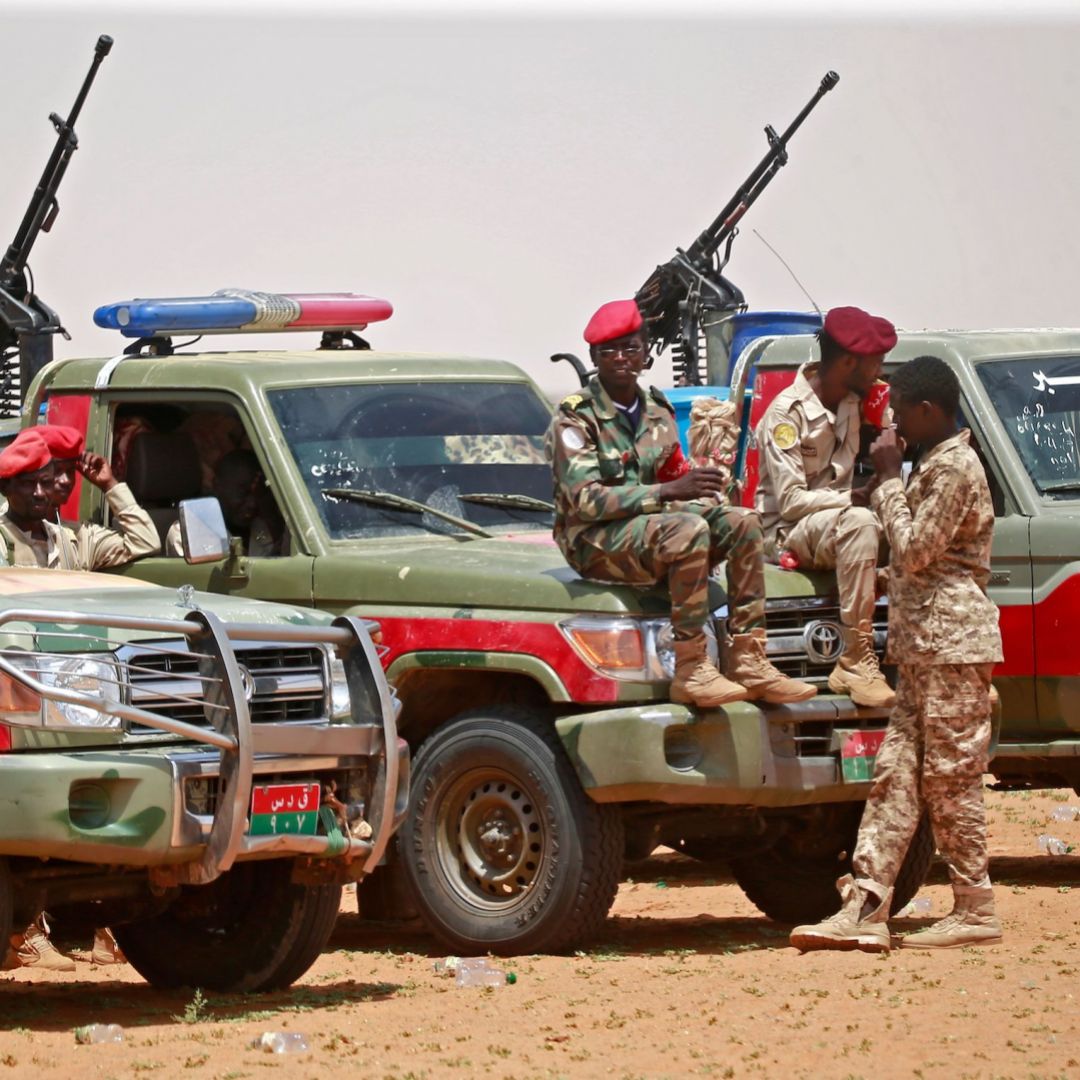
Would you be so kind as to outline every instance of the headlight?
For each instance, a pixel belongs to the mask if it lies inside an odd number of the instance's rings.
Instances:
[[[670,619],[644,619],[626,616],[592,616],[582,615],[560,622],[559,627],[576,651],[590,667],[611,678],[634,682],[670,681],[674,671],[673,641]]]
[[[114,660],[75,655],[34,655],[20,656],[8,655],[9,661],[19,666],[44,685],[79,693],[106,702],[118,703],[121,699],[118,670]],[[89,706],[43,699],[43,725],[63,728],[78,727],[118,728],[121,724],[120,718],[103,713]]]

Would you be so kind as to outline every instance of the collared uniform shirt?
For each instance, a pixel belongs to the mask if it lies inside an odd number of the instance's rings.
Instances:
[[[841,401],[835,415],[823,405],[807,379],[820,365],[809,361],[800,367],[793,384],[778,394],[755,430],[759,458],[760,476],[755,495],[755,507],[761,518],[766,537],[770,539],[808,515],[821,510],[844,508],[851,505],[851,486],[860,443],[861,400],[852,392]]]
[[[994,513],[984,469],[969,444],[970,432],[965,429],[931,449],[912,474],[906,492],[900,479],[887,480],[872,493],[871,506],[880,517],[891,548],[887,660],[900,664],[965,664],[994,663],[1003,660],[997,608],[985,593],[989,579]]]
[[[622,411],[616,408],[596,376],[580,393],[572,394],[562,401],[546,437],[546,450],[553,469],[556,512],[553,533],[560,548],[571,563],[580,535],[599,523],[661,511],[657,470],[680,442],[672,407],[658,390],[651,387],[647,394],[638,386],[640,412],[635,429]]]
[[[105,495],[115,529],[88,523],[79,523],[73,527],[48,521],[43,522],[47,539],[35,540],[12,522],[5,512],[0,518],[0,562],[10,565],[82,570],[98,570],[125,565],[139,558],[155,554],[160,550],[160,540],[151,518],[138,504],[126,484],[118,483]]]

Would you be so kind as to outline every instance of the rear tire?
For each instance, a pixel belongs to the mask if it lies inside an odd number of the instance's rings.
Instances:
[[[519,707],[495,706],[456,718],[434,732],[421,746],[413,764],[410,805],[398,839],[401,861],[423,919],[434,934],[456,954],[512,954],[566,951],[596,933],[606,918],[621,877],[623,844],[622,819],[614,808],[596,804],[586,796],[549,719]]]
[[[834,854],[801,856],[785,837],[772,847],[752,856],[731,860],[730,865],[737,882],[751,901],[770,919],[787,924],[815,923],[836,912],[840,906],[840,898],[836,888],[836,879],[852,871],[851,856],[854,849],[859,816],[854,816],[854,827],[838,838]],[[924,814],[917,827],[895,883],[890,914],[895,914],[912,899],[926,879],[936,848],[928,815]]]
[[[208,886],[184,886],[180,898],[160,915],[114,927],[116,939],[131,965],[156,988],[198,987],[219,992],[258,992],[284,989],[307,971],[324,947],[334,927],[341,901],[341,886],[302,886],[291,883],[291,859],[241,863]]]

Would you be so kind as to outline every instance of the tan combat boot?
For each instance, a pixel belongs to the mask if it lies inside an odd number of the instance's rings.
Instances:
[[[790,934],[790,943],[801,951],[824,950],[856,950],[871,952],[888,952],[892,946],[887,920],[893,889],[887,889],[883,900],[859,887],[851,875],[846,875],[836,882],[842,898],[842,907],[837,913],[817,924],[798,926]]]
[[[1002,930],[995,913],[992,887],[988,886],[954,886],[954,907],[951,913],[926,929],[902,937],[902,945],[906,948],[943,949],[970,946],[999,944],[1002,940]]]
[[[750,700],[760,699],[773,704],[785,704],[803,701],[816,695],[816,688],[812,685],[786,676],[769,662],[766,655],[766,630],[759,628],[748,633],[732,635],[727,658],[726,674],[734,682],[746,688]]]
[[[50,930],[43,911],[26,929],[22,935],[12,935],[12,948],[20,966],[57,971],[74,971],[76,966],[73,960],[58,951],[52,943],[49,936]]]
[[[856,627],[843,627],[845,649],[828,678],[828,689],[835,694],[848,694],[855,704],[868,707],[891,708],[895,701],[895,694],[886,681],[880,669],[873,645],[873,631],[870,622],[864,621]]]
[[[126,959],[119,947],[110,929],[106,928],[100,928],[95,931],[90,960],[93,965],[101,966],[126,963]]]
[[[691,703],[704,709],[746,700],[748,696],[747,690],[724,677],[708,657],[705,636],[701,635],[688,640],[676,640],[674,644],[675,662],[675,671],[670,690],[672,702]]]

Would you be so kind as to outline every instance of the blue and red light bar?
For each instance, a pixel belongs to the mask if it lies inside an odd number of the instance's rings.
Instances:
[[[139,338],[185,333],[201,334],[300,331],[335,331],[362,330],[370,323],[389,319],[393,306],[384,299],[350,293],[302,294],[275,294],[230,288],[208,296],[138,299],[101,306],[94,312],[93,321],[100,327],[117,330],[126,337]]]

